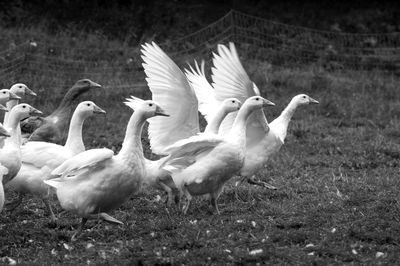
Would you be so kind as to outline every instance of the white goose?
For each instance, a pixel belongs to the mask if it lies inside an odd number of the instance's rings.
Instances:
[[[208,194],[212,205],[219,215],[217,203],[218,198],[222,190],[224,184],[235,174],[240,170],[243,164],[244,160],[246,144],[246,124],[249,116],[257,110],[269,105],[274,105],[273,103],[259,96],[255,96],[246,100],[237,115],[229,133],[223,136],[206,134],[194,136],[181,141],[166,149],[170,154],[162,166],[167,170],[171,171],[174,182],[186,197],[187,201],[183,209],[184,214],[186,214],[193,196]]]
[[[85,150],[85,148],[82,137],[82,130],[83,124],[86,119],[94,114],[105,114],[105,111],[91,101],[84,101],[77,106],[72,116],[67,139],[64,146],[52,143],[39,141],[30,141],[21,147],[22,161],[22,165],[20,170],[16,176],[6,185],[6,190],[9,189],[19,193],[19,197],[17,201],[9,204],[13,207],[7,207],[10,209],[17,207],[22,201],[24,194],[32,194],[42,199],[46,206],[53,221],[57,220],[53,212],[48,198],[49,194],[48,186],[42,182],[50,177],[51,171],[73,156]]]
[[[4,175],[7,174],[8,170],[7,168],[1,165],[0,166],[0,214],[2,211],[4,206],[5,198],[3,185],[2,180]]]
[[[19,142],[19,137],[17,133],[17,129],[20,121],[21,120],[33,115],[38,115],[42,114],[42,112],[25,103],[14,106],[10,112],[10,116],[8,122],[4,126],[9,130],[11,137],[4,139],[4,145],[0,151],[0,164],[7,168],[8,172],[3,178],[3,184],[5,184],[15,177],[21,167],[21,152]]]
[[[259,185],[276,190],[276,188],[264,182],[255,180],[255,175],[259,170],[263,168],[270,156],[278,152],[283,143],[286,136],[289,122],[296,108],[301,105],[318,103],[319,102],[304,94],[301,94],[294,97],[291,102],[278,118],[269,124],[262,110],[258,110],[253,113],[249,119],[246,135],[247,137],[245,162],[239,174],[243,177],[242,181],[246,179],[250,183]],[[235,97],[242,101],[254,95],[260,95],[258,88],[249,78],[241,63],[236,50],[234,44],[230,43],[230,49],[223,45],[218,45],[218,55],[213,53],[213,62],[212,75],[214,91],[204,76],[204,71],[200,71],[197,66],[197,73],[192,70],[194,74],[202,78],[190,79],[198,97],[200,102],[199,109],[204,116],[210,115],[211,108],[207,108],[207,104],[212,103],[214,98],[220,101],[228,97]],[[220,128],[219,133],[223,135],[228,133],[237,114],[232,113],[225,119]],[[215,97],[208,97],[214,93]]]
[[[55,188],[60,203],[63,209],[74,213],[82,217],[82,222],[72,238],[74,239],[81,231],[87,220],[91,215],[110,211],[122,205],[131,195],[139,190],[143,181],[146,176],[146,171],[141,141],[141,135],[143,126],[148,118],[155,116],[168,116],[154,101],[143,101],[135,110],[128,123],[126,132],[122,147],[118,155],[114,155],[113,151],[108,149],[94,149],[83,152],[66,161],[52,172],[53,175],[61,175],[61,177],[44,181],[47,184]]]
[[[185,76],[176,64],[153,42],[152,44],[146,44],[142,46],[142,56],[144,69],[147,76],[146,80],[151,91],[153,100],[162,103],[163,107],[171,116],[167,118],[153,118],[149,119],[149,136],[151,148],[154,153],[161,155],[165,154],[164,149],[179,140],[184,139],[199,133],[198,105],[196,96],[193,90],[190,86]],[[173,195],[177,196],[177,190],[169,173],[159,167],[165,159],[153,161],[145,159],[145,163],[148,175],[145,182],[149,185],[166,191],[168,195],[168,203],[172,201]],[[226,114],[233,111],[237,111],[240,107],[240,102],[236,99],[227,99],[218,107],[218,111],[216,115],[212,117],[206,117],[209,123],[205,132],[216,134],[215,128],[217,128]],[[128,99],[128,103],[134,109],[136,98]]]
[[[3,176],[8,173],[8,169],[5,167],[1,165],[0,166],[0,213],[2,212],[4,205],[5,200],[3,184],[2,179],[3,181]],[[0,137],[10,137],[10,135],[8,131],[0,124]],[[2,107],[5,109],[6,109],[4,106]]]
[[[21,83],[17,83],[13,85],[12,85],[9,91],[14,94],[21,98],[26,95],[37,96],[37,94],[28,88],[26,84]],[[8,110],[11,110],[14,106],[18,104],[20,99],[10,99],[6,104]],[[20,144],[22,143],[21,130],[20,126],[18,126],[17,131],[17,133],[20,137]],[[9,113],[6,113],[4,117],[4,123],[5,125],[8,121],[9,117]]]

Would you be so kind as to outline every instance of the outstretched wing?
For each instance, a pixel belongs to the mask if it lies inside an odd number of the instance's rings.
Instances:
[[[162,51],[160,47],[153,42],[152,45],[148,43],[142,46],[142,51],[143,66],[147,77],[146,80],[151,91],[153,100],[159,103],[171,117],[165,118],[154,117],[149,120],[149,138],[152,151],[157,154],[164,154],[164,149],[178,140],[190,137],[199,132],[198,103],[193,89],[185,76],[176,64]]]
[[[215,93],[214,89],[211,85],[207,80],[205,75],[204,66],[204,62],[203,60],[200,67],[197,61],[195,61],[195,67],[189,66],[190,70],[185,68],[185,74],[193,88],[197,97],[199,105],[198,108],[202,115],[204,116],[208,123],[210,123],[210,121],[216,112],[219,106],[219,102],[215,100]]]
[[[259,94],[259,91],[256,85],[251,81],[241,63],[235,47],[233,43],[229,43],[229,48],[224,45],[218,45],[218,54],[213,53],[213,63],[212,74],[213,86],[215,90],[216,99],[221,101],[227,98],[236,98],[243,102],[248,98]],[[262,109],[256,111],[249,117],[247,127],[247,138],[248,142],[252,142],[257,141],[269,131],[268,124]],[[237,112],[228,115],[224,120],[220,128],[219,134],[227,134],[231,128],[237,113]]]

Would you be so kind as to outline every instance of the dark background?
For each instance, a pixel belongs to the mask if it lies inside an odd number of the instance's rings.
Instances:
[[[27,1],[18,0],[0,3],[0,21],[4,27],[42,27],[50,33],[56,33],[61,30],[71,30],[71,32],[94,32],[104,35],[109,38],[117,38],[133,45],[152,38],[165,39],[179,37],[192,32],[216,20],[225,14],[232,8],[253,15],[290,24],[320,29],[347,32],[369,33],[374,32],[389,32],[400,31],[400,10],[398,1],[393,2],[377,1],[331,1],[326,0],[312,1],[266,1],[252,0],[248,1],[232,0],[207,1],[185,0],[166,1],[148,0],[121,0],[117,1],[97,0],[64,0],[60,1],[52,0],[43,0]]]

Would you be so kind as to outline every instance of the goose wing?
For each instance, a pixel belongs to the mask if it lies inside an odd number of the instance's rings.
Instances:
[[[199,132],[198,104],[195,93],[185,76],[176,64],[153,42],[152,44],[146,44],[142,46],[142,52],[143,66],[147,77],[146,80],[151,91],[153,100],[158,101],[170,116],[167,118],[152,117],[149,121],[149,138],[152,151],[157,154],[164,154],[164,149],[178,140],[190,137]]]
[[[53,169],[58,166],[73,155],[72,153],[63,146],[51,143],[35,141],[27,142],[25,145],[21,146],[21,157],[22,163],[27,165],[31,165],[39,169],[46,167]]]
[[[66,178],[70,176],[75,176],[87,171],[92,167],[109,159],[113,157],[114,153],[111,149],[102,148],[100,149],[93,149],[82,152],[67,160],[55,169],[50,173],[54,176],[61,176],[59,181]]]
[[[223,139],[215,135],[201,134],[178,142],[171,146],[165,150],[170,154],[161,165],[165,170],[172,172],[177,170],[181,170],[193,164],[200,158],[206,155],[222,142],[223,142]]]
[[[44,124],[45,119],[42,117],[32,116],[25,119],[20,122],[21,130],[23,133],[27,133],[31,134],[32,133],[43,124]]]
[[[190,69],[185,69],[185,73],[187,78],[192,86],[194,90],[198,100],[198,109],[205,118],[209,124],[210,120],[217,111],[219,106],[219,102],[215,98],[215,93],[214,89],[211,85],[206,78],[204,68],[204,62],[203,60],[200,67],[196,60],[195,63],[195,67],[190,66]]]
[[[218,101],[222,101],[227,98],[236,98],[243,102],[248,98],[252,96],[261,95],[255,83],[251,81],[241,63],[235,47],[233,43],[229,43],[229,48],[224,45],[218,45],[218,54],[213,53],[213,63],[212,74],[213,86],[215,89],[215,96]],[[268,124],[262,109],[253,112],[253,114],[249,117],[247,125],[247,137],[248,143],[256,142],[269,131]],[[232,125],[237,114],[237,111],[228,115],[224,120],[220,128],[220,133],[224,134],[228,133]]]

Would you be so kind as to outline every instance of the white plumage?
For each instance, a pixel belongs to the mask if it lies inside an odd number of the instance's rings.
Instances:
[[[297,106],[304,104],[319,103],[307,95],[301,94],[294,97],[292,101],[281,115],[269,125],[263,110],[256,110],[250,117],[248,121],[246,133],[246,153],[244,165],[239,174],[246,178],[249,182],[265,186],[272,189],[273,187],[263,182],[256,181],[254,176],[265,164],[271,155],[277,152],[282,145],[286,136],[288,124]],[[255,83],[250,80],[240,61],[234,44],[230,43],[229,48],[224,45],[218,45],[218,54],[213,54],[212,83],[215,93],[215,99],[220,101],[229,97],[235,97],[242,101],[255,95],[261,95]],[[205,117],[210,115],[208,105],[215,105],[214,100],[207,97],[210,85],[208,87],[204,85],[206,81],[204,77],[202,82],[193,79],[191,82],[195,88],[200,87],[196,91],[200,104],[199,109]],[[237,113],[230,113],[223,122],[220,128],[219,133],[223,135],[228,133],[232,126]],[[206,88],[207,93],[197,93],[202,87]]]
[[[246,100],[237,115],[229,133],[224,135],[206,134],[194,136],[188,139],[180,141],[167,149],[170,154],[163,165],[167,170],[171,171],[173,180],[180,190],[185,194],[187,201],[183,210],[186,213],[190,205],[191,200],[193,196],[208,194],[210,195],[211,203],[219,214],[217,200],[226,181],[228,180],[241,169],[244,160],[246,143],[246,125],[248,118],[254,111],[258,110],[267,105],[274,105],[260,96],[255,96]]]
[[[19,136],[17,130],[20,120],[28,117],[32,115],[39,115],[43,113],[27,104],[20,104],[15,106],[14,106],[10,112],[10,116],[8,122],[4,126],[9,130],[11,137],[4,139],[4,145],[0,151],[0,164],[7,168],[8,172],[3,178],[3,184],[5,184],[15,177],[21,167],[21,153],[19,141]]]
[[[151,91],[153,100],[162,103],[170,117],[166,118],[153,118],[149,119],[149,137],[152,151],[157,154],[161,155],[165,155],[165,148],[179,140],[188,138],[199,133],[199,123],[197,98],[186,77],[176,64],[154,43],[142,45],[142,52],[143,66],[147,76],[146,80]],[[170,204],[173,197],[177,197],[178,191],[169,173],[159,167],[165,159],[154,161],[145,159],[145,164],[148,176],[145,180],[145,184],[167,191],[168,199],[167,203]],[[218,128],[222,120],[228,112],[237,111],[240,107],[240,102],[236,99],[230,99],[223,102],[222,106],[218,106],[218,114],[209,120],[210,132],[214,128]],[[127,104],[133,108],[137,99],[134,97],[127,100]]]
[[[61,177],[44,181],[45,183],[55,188],[60,203],[63,209],[74,213],[82,217],[82,222],[80,227],[74,235],[73,238],[79,233],[90,215],[111,211],[125,202],[131,195],[139,190],[143,181],[146,176],[146,171],[141,141],[141,134],[144,123],[148,118],[159,115],[166,115],[164,111],[153,101],[143,101],[136,108],[129,121],[122,147],[118,155],[115,155],[111,150],[105,149],[89,150],[81,153],[64,162],[61,166],[53,171],[53,174],[61,175]]]
[[[20,147],[21,151],[22,165],[20,170],[16,176],[6,185],[6,188],[20,193],[19,200],[13,204],[15,208],[21,201],[24,194],[31,194],[36,196],[42,198],[48,209],[52,219],[55,220],[55,217],[51,208],[48,198],[49,193],[48,186],[42,182],[50,177],[51,171],[68,159],[85,150],[85,148],[82,137],[82,129],[84,121],[93,114],[100,113],[104,114],[106,112],[91,101],[84,101],[77,106],[72,116],[66,143],[62,146],[57,144],[39,141],[31,141]]]

